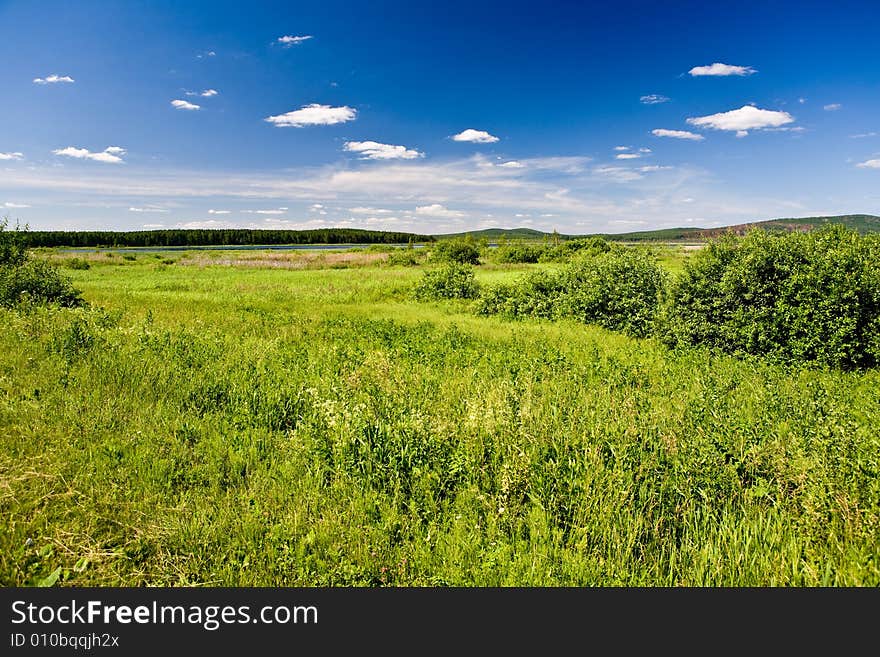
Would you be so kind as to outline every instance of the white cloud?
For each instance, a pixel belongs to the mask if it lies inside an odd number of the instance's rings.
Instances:
[[[347,106],[335,107],[317,104],[309,104],[297,110],[291,111],[284,114],[266,117],[265,121],[273,124],[278,127],[301,127],[313,125],[331,125],[351,121],[356,118],[357,110]]]
[[[170,101],[170,103],[173,107],[179,110],[187,110],[191,111],[200,109],[200,105],[189,103],[188,101],[177,99]]]
[[[638,168],[640,172],[653,172],[672,169],[673,167],[669,166],[653,165],[647,165]]]
[[[754,68],[746,66],[738,66],[725,64],[717,62],[707,66],[698,66],[693,68],[688,72],[692,76],[744,76],[751,75],[757,72]]]
[[[794,122],[794,118],[788,112],[780,111],[764,110],[751,105],[746,105],[738,109],[706,116],[688,118],[687,123],[697,126],[727,131],[736,131],[738,138],[748,134],[747,130],[770,128],[776,128]]]
[[[100,152],[92,152],[84,148],[80,148],[69,146],[65,148],[53,150],[53,154],[80,159],[86,159],[106,163],[123,163],[121,156],[125,154],[126,150],[120,147],[115,146],[111,146]]]
[[[69,76],[65,75],[64,76],[60,76],[56,74],[52,74],[44,78],[37,78],[33,79],[33,83],[42,85],[60,83],[73,83],[76,81]]]
[[[799,104],[804,104],[806,101],[806,99],[802,97],[801,96],[798,100]]]
[[[286,48],[297,45],[314,37],[310,35],[297,36],[289,35],[285,35],[278,38],[275,42],[282,44]]]
[[[214,89],[207,89],[200,92],[190,91],[185,91],[185,95],[192,97],[192,96],[211,97],[218,95],[220,93]]]
[[[839,103],[831,103],[833,104],[828,104],[823,106],[824,111],[836,111],[841,109],[842,105]]]
[[[607,179],[613,182],[624,183],[642,179],[643,175],[632,169],[621,167],[601,166],[593,168],[593,172],[604,179]]]
[[[201,59],[205,57],[212,57],[216,56],[216,52],[212,50],[208,50],[210,51],[205,51],[197,54],[196,57],[197,59]]]
[[[859,138],[866,138],[875,137],[880,135],[880,133],[876,132],[866,132],[868,133],[855,134],[850,136],[850,138],[858,139]],[[0,154],[0,159],[3,159],[2,156],[4,154]],[[22,154],[17,154],[20,155]]]
[[[642,157],[642,155],[638,153],[620,153],[615,156],[615,158],[621,160],[638,159]]]
[[[526,167],[521,162],[513,160],[504,162],[497,166],[508,169],[520,169]]]
[[[667,102],[671,99],[663,95],[655,94],[651,94],[649,95],[645,95],[640,97],[640,102],[643,104],[659,104]]]
[[[284,214],[287,210],[287,208],[278,208],[280,209],[258,210],[242,210],[241,213],[249,214],[272,215],[279,215]]]
[[[453,136],[452,139],[459,142],[484,143],[494,143],[499,141],[499,138],[485,131],[477,130],[469,128]]]
[[[143,223],[142,228],[147,229],[155,229],[164,228],[164,224],[154,223],[147,223],[149,224],[144,224]]]
[[[5,202],[2,207],[13,209],[30,208],[31,206],[27,204],[20,204],[12,202]]]
[[[387,214],[393,214],[395,211],[386,209],[369,207],[362,207],[353,207],[348,209],[348,211],[354,214],[366,214],[370,215]]]
[[[880,159],[871,159],[864,162],[859,163],[855,166],[862,168],[880,169]]]
[[[170,211],[164,208],[160,208],[153,206],[149,206],[145,207],[130,207],[127,209],[131,212],[146,213],[167,213]]]
[[[434,204],[416,207],[415,212],[416,215],[423,216],[445,218],[460,218],[466,216],[463,212],[451,210],[440,204]]]
[[[424,156],[424,153],[398,145],[393,145],[380,143],[373,141],[365,141],[361,142],[351,141],[345,143],[344,150],[361,154],[361,159],[385,160],[394,159],[417,159]]]
[[[659,129],[655,129],[651,131],[655,136],[698,141],[704,140],[704,136],[693,132],[679,130]]]
[[[210,214],[223,215],[230,214],[231,211],[227,210],[221,210],[209,209],[208,212]]]
[[[23,153],[19,152],[0,152],[0,161],[16,160],[20,160],[24,157]]]
[[[639,148],[639,152],[642,153],[652,153],[652,149],[643,147],[641,148]]]
[[[625,151],[630,150],[630,147],[628,146],[615,146],[614,149],[616,151]]]
[[[235,227],[231,222],[214,220],[202,220],[198,221],[190,221],[176,224],[174,228],[185,229],[218,229],[231,228]]]

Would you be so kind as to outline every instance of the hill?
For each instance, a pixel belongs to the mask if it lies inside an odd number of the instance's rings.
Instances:
[[[829,224],[841,224],[862,234],[880,232],[880,217],[866,214],[793,218],[783,218],[738,224],[714,228],[682,227],[624,233],[605,233],[578,235],[555,234],[560,239],[600,236],[613,241],[698,241],[717,237],[727,233],[744,234],[749,230],[758,227],[773,231],[807,231]],[[476,239],[483,238],[493,240],[504,238],[510,239],[534,240],[554,237],[553,233],[544,232],[528,228],[518,228],[512,229],[493,228],[475,231],[447,234],[433,235],[437,239],[446,239],[470,236]]]

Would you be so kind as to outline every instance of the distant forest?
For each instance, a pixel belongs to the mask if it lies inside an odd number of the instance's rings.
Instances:
[[[235,245],[326,244],[386,244],[416,242],[433,242],[435,237],[402,232],[375,231],[359,229],[330,228],[309,230],[198,229],[166,229],[125,232],[103,231],[25,231],[21,236],[28,247],[143,247]]]

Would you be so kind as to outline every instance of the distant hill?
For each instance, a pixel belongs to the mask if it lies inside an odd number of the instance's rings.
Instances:
[[[684,227],[611,234],[606,233],[582,235],[570,235],[558,234],[558,239],[571,239],[598,235],[612,241],[696,241],[709,239],[729,233],[740,235],[745,234],[748,230],[758,227],[771,231],[789,232],[798,231],[807,231],[829,224],[840,224],[864,234],[880,232],[880,216],[857,214],[849,215],[797,218],[783,218],[711,228]],[[469,231],[461,233],[434,235],[435,239],[444,239],[471,236],[477,239],[483,238],[493,240],[502,239],[521,239],[530,240],[552,238],[554,234],[527,228],[506,229],[492,228],[476,231]]]
[[[501,228],[491,228],[480,230],[463,232],[459,233],[437,234],[432,236],[437,239],[447,239],[460,238],[470,236],[476,239],[484,238],[493,240],[501,238],[512,239],[539,239],[552,236],[552,234],[532,229],[526,228],[505,229]],[[574,236],[559,236],[566,239]]]

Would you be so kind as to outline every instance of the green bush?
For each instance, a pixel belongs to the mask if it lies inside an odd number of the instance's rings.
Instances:
[[[475,279],[473,267],[472,266],[451,262],[439,269],[426,271],[415,288],[415,297],[420,300],[456,299],[467,299],[476,298],[479,294],[479,287]]]
[[[592,237],[568,240],[554,246],[546,248],[539,256],[539,262],[567,262],[576,256],[594,256],[609,252],[613,249],[620,250],[626,247],[611,243],[601,237]]]
[[[479,264],[480,251],[478,247],[472,239],[446,239],[438,242],[431,250],[431,259],[435,261],[444,262],[450,262],[475,265]]]
[[[659,267],[649,255],[639,250],[621,248],[580,259],[558,272],[534,272],[511,284],[502,284],[489,289],[481,297],[478,312],[482,314],[499,314],[506,317],[573,318],[586,323],[592,323],[637,336],[644,336],[652,330],[664,285],[664,277]]]
[[[544,244],[535,244],[507,243],[499,245],[492,253],[492,259],[497,263],[504,264],[537,263],[547,248]]]
[[[7,231],[8,221],[5,219],[0,222],[0,306],[11,307],[23,302],[48,302],[70,307],[83,305],[79,292],[73,288],[69,280],[60,274],[57,268],[45,261],[32,258],[26,251],[21,230]]]
[[[386,261],[388,265],[415,266],[424,261],[426,254],[424,249],[406,248],[394,248],[390,253]]]
[[[789,362],[813,362],[846,369],[875,366],[880,362],[880,239],[876,236],[863,237],[842,227],[829,227],[813,232],[778,235],[756,230],[739,239],[729,237],[713,242],[691,259],[671,291],[663,313],[663,339],[670,345],[704,345],[730,353],[766,356]]]

